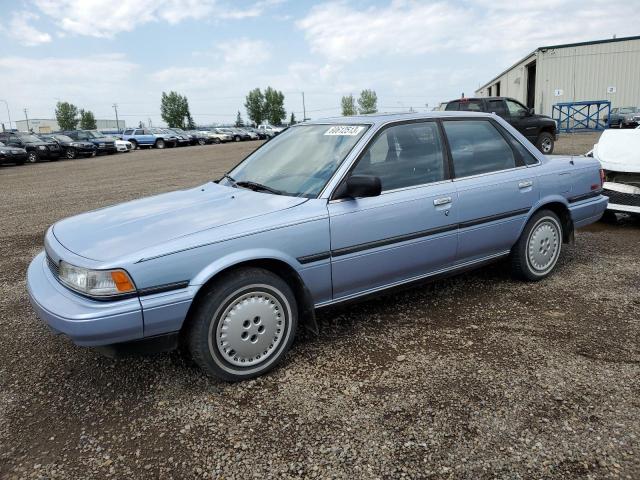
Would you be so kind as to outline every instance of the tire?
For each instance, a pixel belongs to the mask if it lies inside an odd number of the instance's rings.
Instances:
[[[526,225],[518,241],[512,249],[510,258],[512,271],[514,276],[523,280],[534,281],[539,281],[551,274],[556,265],[562,249],[563,231],[562,225],[557,215],[549,210],[540,210],[532,216]]]
[[[77,151],[73,148],[68,148],[65,152],[65,158],[70,159],[75,159],[77,155]]]
[[[154,145],[155,148],[160,149],[164,149],[166,145],[165,146],[165,141],[162,139],[157,139]]]
[[[202,146],[206,144],[206,139],[202,138],[199,138],[197,141],[198,145]]]
[[[129,140],[129,141],[132,145],[132,150],[136,150],[138,148],[138,144],[136,140]]]
[[[27,154],[27,162],[30,163],[37,163],[38,161],[38,156],[36,152],[34,151],[29,151]]]
[[[288,284],[278,276],[267,270],[256,268],[243,268],[223,275],[211,285],[199,300],[189,319],[185,335],[186,343],[193,359],[207,374],[229,381],[240,381],[263,375],[280,363],[293,342],[297,328],[297,307],[294,295]],[[223,321],[226,328],[222,329]]]
[[[234,140],[235,142],[239,142],[241,141],[241,137],[239,136],[234,136]]]
[[[214,138],[214,141],[212,141],[216,144],[220,144],[221,142],[222,141],[218,138]]]
[[[536,140],[536,146],[543,154],[548,155],[552,154],[554,149],[554,137],[551,133],[547,132],[541,132]]]

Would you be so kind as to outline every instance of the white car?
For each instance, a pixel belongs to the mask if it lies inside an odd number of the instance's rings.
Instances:
[[[218,144],[221,143],[225,143],[231,141],[232,139],[231,135],[225,133],[219,132],[215,129],[213,130],[200,130],[199,132],[207,137],[210,143],[214,143]]]
[[[632,129],[630,130],[605,130],[600,137],[592,152],[593,157],[600,161],[604,173],[603,194],[610,198],[607,209],[614,212],[622,212],[640,215],[640,129]]]
[[[118,152],[128,152],[132,150],[133,150],[133,145],[131,142],[123,140],[116,139],[115,141],[115,145]]]
[[[284,130],[284,127],[276,127],[271,125],[265,124],[264,124],[257,126],[258,130],[265,132],[267,135],[271,137],[276,135],[280,133]]]

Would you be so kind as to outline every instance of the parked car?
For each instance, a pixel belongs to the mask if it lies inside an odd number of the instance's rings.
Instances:
[[[177,138],[177,146],[187,146],[196,144],[192,141],[192,137],[183,130],[179,128],[168,128],[166,130],[174,134]]]
[[[97,148],[94,143],[87,141],[77,141],[66,135],[60,134],[41,135],[38,136],[45,141],[58,143],[62,149],[64,158],[73,159],[79,156],[87,157],[96,155]]]
[[[613,108],[610,113],[609,120],[609,128],[636,128],[640,123],[640,108],[636,107],[622,107],[618,108]]]
[[[497,115],[432,112],[428,113],[334,118],[297,124],[260,147],[217,182],[207,182],[195,188],[158,195],[78,215],[55,223],[45,234],[44,247],[28,267],[27,286],[35,312],[55,330],[82,346],[109,346],[112,352],[134,345],[172,349],[181,342],[205,371],[228,380],[241,380],[264,374],[280,362],[293,342],[299,323],[315,329],[315,309],[361,298],[391,288],[452,274],[509,256],[514,275],[533,282],[546,278],[555,268],[563,243],[573,239],[573,230],[599,220],[608,202],[603,194],[599,161],[586,157],[553,158],[542,155],[520,133]]]
[[[45,141],[33,134],[20,132],[6,131],[0,133],[0,141],[9,147],[16,148],[21,148],[27,151],[27,162],[31,163],[35,163],[42,160],[47,160],[54,161],[58,160],[62,153],[61,147],[55,142]]]
[[[232,137],[231,133],[226,133],[217,128],[213,128],[209,130],[200,131],[210,138],[212,143],[224,143],[228,142],[233,141],[233,137]]]
[[[25,149],[16,147],[7,147],[4,143],[0,142],[0,164],[7,164],[24,165],[27,159],[27,152]]]
[[[209,143],[214,143],[211,138],[210,138],[204,133],[200,131],[196,130],[187,130],[186,132],[191,138],[193,144],[202,145]]]
[[[267,139],[268,136],[266,132],[264,131],[259,130],[253,127],[242,127],[242,129],[255,134],[259,137],[257,138],[262,140]]]
[[[68,131],[55,132],[69,137],[76,141],[87,141],[93,143],[96,147],[96,154],[113,154],[117,152],[114,139],[106,136],[99,131],[91,130],[74,130]]]
[[[640,215],[640,129],[635,129],[622,131],[612,130],[605,130],[600,137],[592,152],[593,157],[599,160],[604,171],[604,194],[609,198],[608,209],[612,212],[620,212],[635,215]]]
[[[124,140],[119,139],[115,139],[115,145],[118,152],[122,152],[126,153],[132,151],[133,149],[133,145],[131,142]]]
[[[251,140],[256,140],[260,139],[260,135],[259,135],[255,132],[254,132],[250,129],[246,127],[238,127],[237,130],[239,130],[248,134],[249,135]]]
[[[461,111],[494,113],[507,121],[522,134],[544,154],[552,154],[557,136],[557,126],[555,120],[547,116],[535,114],[533,110],[526,107],[514,99],[506,97],[488,97],[484,98],[463,98],[447,102],[445,111]]]
[[[272,126],[267,124],[263,124],[258,126],[258,130],[264,131],[267,135],[272,137],[277,135],[283,131],[285,127],[280,127]]]
[[[130,142],[134,149],[145,146],[154,148],[163,149],[168,146],[174,147],[177,143],[177,138],[175,134],[166,132],[162,129],[152,128],[128,128],[123,131],[122,139]]]
[[[229,127],[220,127],[214,129],[215,132],[225,134],[230,136],[232,140],[236,142],[243,141],[252,139],[248,132],[245,132],[235,128]]]

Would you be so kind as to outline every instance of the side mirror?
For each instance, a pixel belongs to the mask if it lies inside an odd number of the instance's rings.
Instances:
[[[346,182],[345,196],[353,198],[375,197],[381,195],[381,181],[379,177],[373,176],[360,176],[356,175],[348,178]]]

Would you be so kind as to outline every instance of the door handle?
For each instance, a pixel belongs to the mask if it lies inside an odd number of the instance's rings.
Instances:
[[[533,185],[533,181],[528,180],[526,181],[522,181],[518,183],[519,190],[520,189],[524,189],[532,186]]]
[[[439,206],[449,204],[452,202],[452,198],[450,197],[440,197],[442,198],[438,198],[433,201],[434,206]]]

